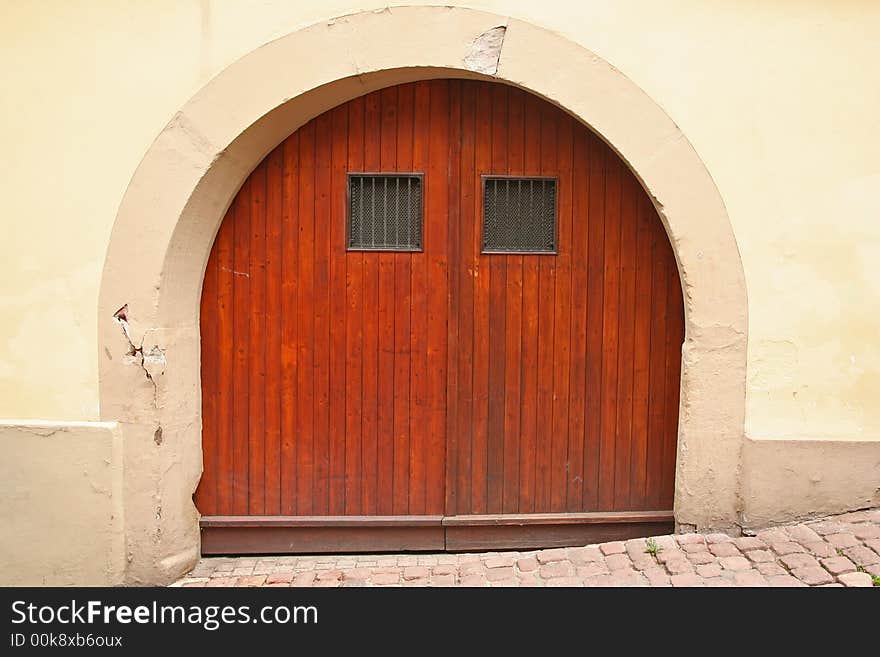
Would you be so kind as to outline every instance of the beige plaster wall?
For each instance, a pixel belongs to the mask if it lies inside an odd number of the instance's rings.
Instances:
[[[880,506],[880,445],[877,441],[863,440],[792,440],[788,439],[760,440],[747,439],[743,445],[742,482],[743,496],[742,527],[747,528],[759,528],[803,518],[834,514],[843,510]]]
[[[624,0],[612,3],[601,1],[449,0],[530,21],[560,33],[596,52],[632,79],[668,112],[697,150],[717,184],[729,212],[743,260],[750,302],[747,432],[759,438],[880,438],[880,326],[874,319],[880,300],[880,171],[880,89],[872,63],[880,58],[880,4],[869,0],[836,3],[802,0],[782,3]],[[271,39],[322,19],[382,5],[358,0],[324,2],[177,0],[125,3],[98,0],[2,1],[4,18],[0,23],[0,144],[0,191],[4,199],[0,298],[0,417],[91,420],[98,417],[95,307],[101,267],[116,210],[137,163],[170,117],[209,79],[239,57]]]
[[[122,435],[116,423],[87,422],[71,423],[29,422],[0,422],[0,481],[3,485],[0,506],[0,585],[113,585],[122,582],[125,562],[122,495]]]

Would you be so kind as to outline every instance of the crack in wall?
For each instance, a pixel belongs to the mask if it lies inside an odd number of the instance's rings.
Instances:
[[[148,381],[152,384],[154,392],[154,403],[158,408],[158,387],[156,379],[165,372],[166,360],[164,350],[157,345],[145,349],[143,344],[146,336],[146,331],[137,344],[132,336],[131,327],[128,316],[129,310],[127,303],[113,314],[114,319],[121,327],[130,349],[126,354],[126,362],[137,364],[143,371]],[[161,431],[160,429],[157,444],[161,444]]]
[[[40,428],[32,427],[28,429],[29,432],[41,437],[51,437],[64,430],[65,427],[59,426],[60,427],[44,428]]]

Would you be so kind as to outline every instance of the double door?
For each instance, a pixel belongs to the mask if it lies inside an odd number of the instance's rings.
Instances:
[[[671,248],[655,209],[632,173],[598,137],[554,105],[510,86],[482,81],[431,80],[387,88],[350,101],[311,120],[274,149],[244,182],[220,228],[206,269],[201,308],[204,473],[194,500],[202,515],[203,553],[441,550],[567,545],[667,531],[671,527],[683,320],[681,289]]]

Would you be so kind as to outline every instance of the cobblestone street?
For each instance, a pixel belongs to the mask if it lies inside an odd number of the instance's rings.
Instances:
[[[279,586],[318,587],[359,586],[591,586],[818,586],[847,587],[872,586],[872,576],[880,580],[880,509],[856,512],[758,532],[756,536],[733,537],[723,534],[680,534],[579,547],[517,552],[494,552],[471,554],[429,554],[280,556],[203,558],[191,572],[172,586]]]

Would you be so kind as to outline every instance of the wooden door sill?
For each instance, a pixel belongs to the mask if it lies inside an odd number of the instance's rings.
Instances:
[[[203,555],[234,554],[375,553],[414,551],[472,551],[577,546],[593,543],[669,533],[674,528],[673,511],[626,511],[610,512],[521,514],[388,516],[205,516],[200,519]]]

